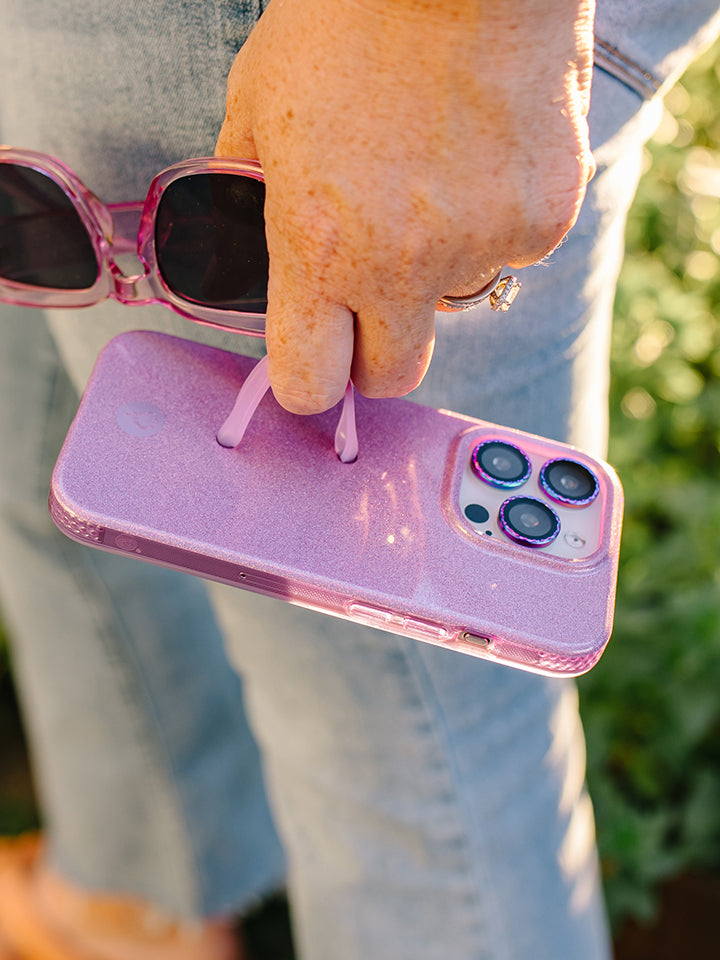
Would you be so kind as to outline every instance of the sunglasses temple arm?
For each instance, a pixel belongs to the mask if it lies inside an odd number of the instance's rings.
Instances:
[[[223,447],[234,448],[240,444],[251,419],[270,385],[267,370],[267,357],[263,357],[255,366],[241,387],[232,410],[218,431],[217,440]],[[358,456],[358,444],[355,415],[354,392],[351,381],[347,383],[342,410],[335,437],[335,449],[339,459],[345,463],[353,462]]]

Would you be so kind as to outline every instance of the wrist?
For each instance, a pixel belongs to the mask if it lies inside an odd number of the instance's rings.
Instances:
[[[507,0],[327,0],[337,9],[338,3],[354,16],[365,39],[361,42],[368,56],[367,36],[376,36],[375,46],[382,47],[384,62],[406,58],[414,60],[435,60],[439,67],[444,61],[451,72],[464,69],[498,91],[525,91],[529,100],[542,91],[559,101],[576,89],[584,89],[584,113],[588,105],[592,64],[595,0],[515,0],[509,17]]]
[[[595,0],[515,0],[509,12],[507,0],[348,0],[351,4],[384,12],[388,17],[403,14],[419,18],[426,17],[452,23],[496,24],[498,29],[506,33],[512,33],[523,28],[527,22],[536,28],[545,29],[558,22],[594,20]]]
[[[475,54],[480,60],[500,69],[505,65],[512,69],[557,57],[574,60],[576,50],[579,57],[592,56],[595,0],[514,0],[509,17],[507,0],[328,0],[332,7],[344,6],[353,18],[352,7],[366,30],[370,27],[367,17],[394,33],[409,32],[415,44],[425,45],[428,53],[440,44],[453,41],[466,51],[475,47]],[[383,29],[376,26],[380,38]]]

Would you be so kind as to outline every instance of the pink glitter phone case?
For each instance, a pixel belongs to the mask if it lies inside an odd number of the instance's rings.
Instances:
[[[611,633],[622,511],[622,490],[612,469],[567,445],[402,400],[357,400],[359,455],[355,463],[340,463],[333,446],[338,410],[307,418],[286,413],[268,393],[236,449],[222,447],[215,438],[255,360],[153,332],[131,332],[115,338],[101,354],[55,468],[50,495],[51,516],[62,531],[80,542],[172,567],[427,642],[547,675],[578,675],[598,661]]]

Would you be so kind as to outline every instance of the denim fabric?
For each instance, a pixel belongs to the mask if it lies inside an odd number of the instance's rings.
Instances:
[[[77,394],[64,372],[42,314],[20,308],[3,308],[0,314],[0,432],[0,605],[13,641],[15,675],[21,688],[42,808],[47,817],[52,859],[79,883],[142,895],[188,915],[234,910],[283,882],[284,860],[268,811],[257,748],[245,720],[241,682],[224,657],[222,641],[202,582],[155,567],[146,567],[80,546],[60,534],[49,519],[47,501],[49,475],[77,403]]]
[[[628,61],[639,71],[645,74],[649,89],[663,89],[676,80],[688,65],[689,54],[695,55],[714,41],[720,28],[720,9],[716,0],[597,0],[595,27],[595,35],[601,46],[617,51],[621,58]]]
[[[584,788],[583,742],[573,684],[531,676],[214,585],[209,595],[230,659],[243,677],[248,716],[262,753],[271,805],[284,844],[300,949],[305,960],[528,960],[599,960],[610,956],[598,881],[591,806]],[[182,914],[240,908],[277,880],[280,853],[264,810],[259,766],[241,715],[241,690],[218,650],[221,644],[200,582],[83,550],[70,562],[44,528],[33,551],[18,519],[32,493],[15,478],[4,512],[1,581],[16,635],[18,665],[60,869],[96,887],[122,885]],[[0,0],[0,135],[8,142],[57,154],[106,201],[140,199],[157,169],[177,159],[211,152],[222,117],[225,74],[258,9],[255,4],[215,3]],[[436,355],[416,399],[572,441],[600,455],[605,450],[609,325],[626,215],[639,176],[642,144],[657,120],[657,109],[603,70],[595,74],[591,126],[599,168],[577,226],[548,264],[523,271],[524,288],[509,314],[500,317],[483,310],[439,318]],[[137,310],[106,304],[88,311],[52,312],[46,317],[67,374],[80,389],[102,344],[125,328],[152,327],[249,353],[263,349],[260,342],[201,329],[159,307]],[[49,465],[35,461],[41,438],[59,417],[48,398],[57,363],[38,315],[3,309],[15,350],[0,389],[27,397],[27,436],[15,469],[48,479]],[[638,50],[651,52],[642,68],[661,72],[677,41],[670,18],[662,43],[641,44],[642,23],[627,15]],[[626,39],[619,22],[625,3],[603,4],[613,43]],[[682,39],[703,44],[702,19],[685,3],[688,20]],[[2,434],[4,459],[18,430],[12,416]],[[62,649],[48,641],[63,618]],[[31,510],[40,526],[37,494]]]

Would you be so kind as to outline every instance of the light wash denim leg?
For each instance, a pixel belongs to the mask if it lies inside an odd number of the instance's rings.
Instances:
[[[368,630],[353,627],[228,589],[213,588],[213,601],[233,662],[243,674],[249,715],[264,754],[273,806],[285,845],[300,947],[306,960],[357,960],[371,956],[392,960],[551,960],[592,960],[609,956],[597,878],[591,811],[583,786],[583,748],[573,685],[538,678]],[[10,13],[9,50],[0,68],[15,86],[17,105],[0,116],[5,139],[60,154],[106,199],[135,199],[159,164],[210,150],[223,110],[215,86],[229,65],[229,23],[239,4],[133,4],[4,2]],[[609,317],[626,213],[639,170],[640,147],[652,121],[635,94],[599,72],[593,104],[595,140],[602,164],[580,222],[549,265],[524,272],[525,290],[506,318],[481,312],[440,320],[437,354],[418,399],[564,438],[600,453],[604,447]],[[113,305],[89,312],[51,315],[50,323],[68,370],[81,386],[102,343],[119,330],[143,325],[196,337],[197,330],[161,309],[133,313]],[[102,40],[103,14],[123,26],[124,45]],[[209,338],[247,352],[247,340],[204,335]],[[211,804],[196,826],[211,830]],[[153,29],[162,13],[162,36]],[[83,842],[106,842],[88,834]]]
[[[47,495],[51,468],[77,403],[77,389],[70,383],[42,313],[0,305],[0,601],[13,638],[13,651],[54,863],[76,881],[98,889],[121,890],[145,896],[167,910],[190,917],[242,909],[283,882],[284,859],[267,806],[257,749],[244,716],[241,681],[228,664],[203,582],[84,549],[58,534],[47,515]],[[240,4],[217,3],[197,62],[186,57],[197,32],[197,12],[189,8],[176,53],[187,58],[178,90],[161,89],[160,69],[171,88],[170,41],[161,57],[155,34],[178,20],[172,4],[143,4],[147,17],[127,3],[119,41],[112,25],[114,6],[100,3],[17,3],[0,2],[0,142],[31,143],[64,156],[111,198],[135,196],[135,183],[146,189],[153,172],[177,158],[213,150],[206,118],[193,138],[194,123],[212,99],[222,114],[224,74],[249,25]],[[79,314],[78,339],[82,345],[97,316],[92,311]],[[152,115],[156,97],[164,98],[168,108],[155,125]],[[136,84],[147,113],[128,96],[128,88]],[[163,132],[171,125],[181,145]],[[154,78],[142,59],[159,67]],[[108,113],[97,109],[97,99],[108,104]],[[142,312],[130,315],[139,324],[145,319]],[[198,95],[194,107],[181,101]]]
[[[285,862],[268,811],[257,748],[245,720],[241,682],[228,664],[202,581],[85,549],[57,532],[46,510],[49,475],[78,398],[64,371],[41,313],[0,306],[0,603],[11,638],[16,678],[21,690],[42,809],[46,817],[52,858],[64,873],[87,886],[143,895],[172,911],[194,916],[237,909],[282,883]]]

